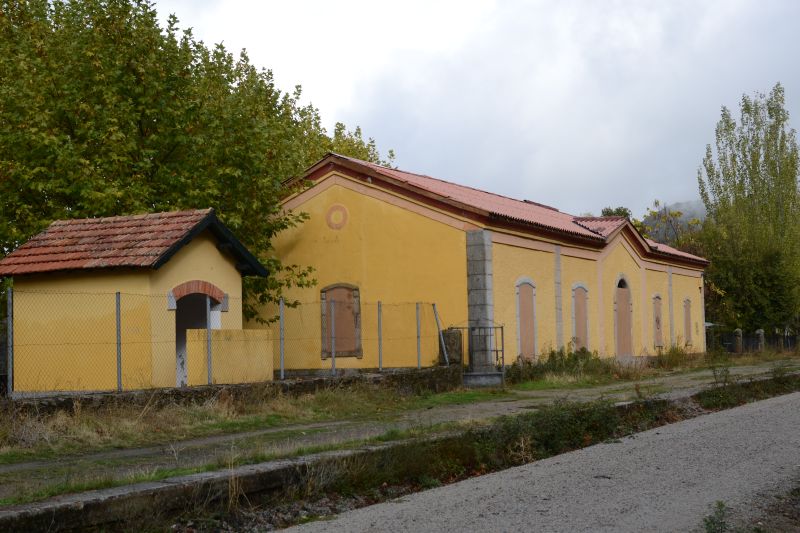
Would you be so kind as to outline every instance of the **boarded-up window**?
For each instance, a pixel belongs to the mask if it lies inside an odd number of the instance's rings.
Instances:
[[[684,323],[685,341],[686,345],[692,345],[692,330],[691,307],[691,300],[687,298],[684,302]]]
[[[588,348],[588,293],[585,287],[579,286],[573,289],[574,321],[574,335],[575,349]]]
[[[632,331],[632,300],[630,290],[627,283],[624,279],[620,279],[617,285],[615,299],[616,344],[618,356],[629,356],[633,355]]]
[[[323,289],[321,293],[322,331],[322,357],[330,357],[333,348],[337,357],[342,356],[362,356],[361,341],[360,298],[358,288],[347,285],[335,285]]]
[[[536,353],[535,324],[535,289],[532,283],[528,282],[522,282],[517,286],[518,308],[518,325],[519,353],[520,357],[530,359],[534,358]]]
[[[660,296],[655,296],[653,299],[653,324],[654,346],[657,348],[663,348],[664,345],[663,340],[663,329],[662,306],[662,301]]]

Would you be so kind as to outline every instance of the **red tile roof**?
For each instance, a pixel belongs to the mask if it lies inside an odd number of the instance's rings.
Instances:
[[[113,268],[157,268],[200,231],[207,228],[222,240],[234,242],[235,254],[242,257],[244,272],[266,275],[266,271],[243,247],[217,219],[212,209],[202,209],[127,216],[65,220],[55,221],[45,230],[31,239],[0,261],[0,276],[12,276],[56,271]]]
[[[603,243],[620,228],[629,223],[626,218],[617,216],[605,217],[577,217],[548,206],[527,200],[519,200],[424,175],[390,168],[338,154],[331,153],[311,168],[308,173],[312,173],[323,163],[341,161],[366,169],[410,189],[431,194],[445,201],[483,212],[493,217],[520,222],[563,233]],[[645,240],[653,253],[685,259],[707,265],[707,260],[650,240]]]
[[[474,207],[496,216],[524,222],[594,239],[599,238],[598,234],[576,223],[573,216],[559,211],[551,207],[531,201],[519,200],[427,176],[389,168],[337,154],[336,156],[357,164],[366,166],[378,173],[398,181],[465,205]]]
[[[649,246],[654,249],[654,250],[663,254],[677,256],[699,261],[707,262],[707,260],[703,258],[677,249],[662,243],[659,243],[651,239],[645,239]]]
[[[625,225],[627,221],[626,217],[616,216],[608,216],[606,217],[574,217],[575,222],[601,235],[606,238],[608,237],[618,229]]]

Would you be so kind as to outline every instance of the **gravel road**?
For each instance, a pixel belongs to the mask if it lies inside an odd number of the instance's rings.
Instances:
[[[534,463],[419,493],[393,501],[345,513],[334,520],[310,523],[293,529],[297,531],[375,531],[476,531],[558,531],[625,532],[697,530],[715,502],[720,500],[730,507],[745,512],[758,506],[764,495],[789,489],[800,477],[800,392],[646,431],[614,443],[601,444]]]

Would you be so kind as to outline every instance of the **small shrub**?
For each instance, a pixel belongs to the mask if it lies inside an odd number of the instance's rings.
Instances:
[[[731,527],[728,523],[728,509],[722,501],[717,501],[713,511],[710,515],[706,516],[703,521],[705,533],[725,533],[731,531]]]
[[[677,368],[689,366],[690,358],[688,353],[682,346],[675,345],[664,351],[660,351],[656,357],[653,364],[657,368],[665,370],[671,370]]]

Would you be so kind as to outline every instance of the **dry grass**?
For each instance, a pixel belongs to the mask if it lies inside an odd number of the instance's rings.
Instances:
[[[414,405],[415,399],[393,391],[364,385],[324,390],[295,397],[280,395],[276,397],[237,397],[226,389],[212,399],[194,404],[181,404],[177,403],[154,407],[149,404],[143,407],[120,405],[98,408],[86,408],[77,400],[71,410],[64,409],[43,413],[28,409],[3,412],[3,421],[0,425],[0,462],[12,462],[30,456],[46,456],[72,452],[173,443],[180,440],[217,434],[250,431],[292,423],[301,423],[344,418],[351,419],[378,415],[388,410],[399,410]]]

